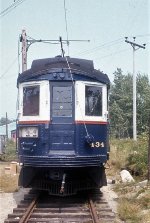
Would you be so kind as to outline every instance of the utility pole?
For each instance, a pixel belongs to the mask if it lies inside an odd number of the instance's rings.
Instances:
[[[6,111],[6,125],[5,123],[6,127],[6,143],[8,140],[8,116]]]
[[[22,30],[22,34],[20,40],[21,43],[22,41],[22,72],[26,71],[27,69],[27,42],[26,31],[24,30]]]
[[[135,65],[135,51],[141,48],[145,49],[145,45],[147,44],[140,45],[136,43],[135,42],[136,37],[133,37],[134,42],[128,41],[128,37],[125,37],[125,42],[130,44],[132,46],[133,50],[133,138],[136,142],[137,138],[137,129],[136,114],[136,109],[137,111],[136,106],[136,80]]]

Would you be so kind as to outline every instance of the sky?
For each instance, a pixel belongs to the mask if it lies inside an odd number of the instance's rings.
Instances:
[[[60,36],[64,39],[75,40],[90,40],[90,42],[84,41],[70,42],[69,48],[64,44],[65,55],[72,57],[93,60],[95,68],[99,69],[108,75],[112,82],[114,78],[114,73],[117,68],[121,68],[124,74],[132,73],[133,69],[133,50],[131,45],[125,42],[125,36],[130,41],[134,41],[132,37],[136,37],[135,42],[141,45],[146,43],[146,49],[138,49],[135,53],[135,72],[138,73],[146,74],[150,77],[150,48],[150,0],[63,0],[0,0],[0,117],[4,117],[7,111],[9,119],[16,119],[16,112],[17,90],[16,83],[18,75],[22,68],[21,63],[21,43],[19,43],[19,37],[22,32],[22,28],[26,30],[27,38],[39,39],[58,40]],[[29,69],[33,60],[41,58],[47,58],[54,57],[61,54],[60,48],[59,44],[34,43],[28,48],[27,68]],[[17,6],[12,8],[10,6]],[[6,9],[11,9],[10,11]]]

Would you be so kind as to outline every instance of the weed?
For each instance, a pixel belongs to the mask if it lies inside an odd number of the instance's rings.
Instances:
[[[4,192],[8,192],[6,193],[18,191],[18,175],[2,174],[0,176],[0,189]]]
[[[1,157],[1,160],[6,161],[17,161],[18,160],[16,152],[16,142],[15,144],[12,140],[8,140],[8,142],[6,144],[5,154]]]
[[[133,203],[127,199],[123,199],[125,198],[121,199],[120,199],[118,207],[118,213],[121,220],[128,222],[134,222],[139,223],[141,222],[141,218],[138,214],[140,210],[140,206],[134,203]]]
[[[150,223],[150,190],[146,187],[140,187],[136,182],[147,178],[147,167],[148,145],[148,141],[147,137],[143,135],[143,136],[139,138],[135,143],[132,139],[122,140],[111,140],[110,164],[111,166],[110,175],[117,178],[117,174],[121,171],[121,168],[125,168],[129,170],[132,175],[134,175],[135,182],[131,183],[121,183],[121,178],[118,178],[118,184],[114,185],[114,190],[119,196],[118,203],[119,201],[118,208],[118,213],[120,218],[124,221],[128,223]],[[109,169],[108,171],[107,170],[109,176]]]
[[[136,142],[130,139],[118,140],[111,140],[111,144],[110,161],[111,169],[110,174],[112,175],[121,170],[121,168],[125,168],[129,170],[133,176],[134,175],[137,176],[137,175],[142,179],[144,179],[147,175],[147,162],[148,151],[147,144],[148,140],[146,136],[142,136],[144,137],[140,137]]]
[[[142,209],[150,209],[150,191],[146,191],[148,192],[145,192],[139,195],[142,195],[136,199],[136,202],[140,205]]]

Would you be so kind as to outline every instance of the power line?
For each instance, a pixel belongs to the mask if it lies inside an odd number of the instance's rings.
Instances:
[[[1,12],[0,11],[0,15],[2,15],[6,13],[8,12],[6,11],[8,11],[16,5],[18,1],[20,1],[21,0],[19,0],[16,2],[12,4]]]
[[[0,16],[4,16],[5,15],[15,8],[24,1],[26,0],[18,0],[16,1],[7,8],[3,10],[0,14]]]
[[[100,50],[99,49],[115,45],[121,42],[122,38],[121,38],[114,40],[107,43],[103,44],[91,49],[91,50],[84,51],[79,55],[84,54],[91,53],[96,50]],[[11,68],[16,62],[18,59],[18,69],[20,72],[20,67],[19,58],[21,53],[19,49],[19,42],[18,45],[18,55],[12,62],[8,67],[6,71],[0,76],[0,79],[2,79],[8,72]],[[31,39],[32,40],[34,41],[32,43],[38,42],[50,44],[60,44],[59,40],[37,40],[27,35],[27,37]],[[127,48],[119,51],[116,51],[110,54],[102,56],[102,57],[96,59],[96,60],[100,59],[98,60],[113,56],[117,54],[122,53],[129,50],[129,48]],[[143,34],[139,35],[136,36],[140,37],[150,35],[150,34],[141,35]],[[148,43],[150,42],[146,42],[146,45],[150,44]],[[52,41],[57,41],[55,42],[50,42]],[[71,40],[74,41],[76,40]],[[65,41],[67,41],[66,39]]]
[[[100,59],[102,59],[108,57],[113,56],[117,54],[122,53],[131,49],[127,48],[119,51],[115,51],[115,52],[104,56],[99,58]]]
[[[8,67],[6,71],[0,76],[0,79],[2,79],[8,72],[13,66],[16,62],[18,59],[18,54],[17,56],[13,61]]]
[[[17,56],[8,67],[6,71],[0,76],[0,79],[2,79],[14,65],[16,62],[17,60],[18,62],[18,57],[20,56],[21,52],[20,53],[19,52]]]
[[[17,60],[18,62],[18,75],[20,72],[20,54],[22,53],[22,49],[20,52],[20,43],[19,45],[20,38],[18,38],[18,49],[17,56],[8,67],[6,71],[0,76],[0,79],[2,79],[8,72],[13,66],[16,62]]]
[[[81,51],[83,52],[77,53],[80,55],[89,54],[99,50],[103,48],[112,46],[120,43],[123,42],[123,37],[118,39],[117,39],[103,44],[93,48],[89,50]]]
[[[141,37],[150,36],[150,34],[143,34],[139,35],[136,35],[136,37]]]
[[[137,23],[137,18],[139,18],[139,15],[141,11],[142,3],[143,5],[143,0],[139,0],[135,6],[132,10],[132,14],[130,15],[129,13],[127,17],[128,18],[125,26],[123,27],[127,34],[129,31],[131,32],[135,26],[136,25],[134,25],[136,21]],[[128,11],[130,12],[130,8]]]
[[[13,10],[18,6],[24,2],[26,0],[18,0],[16,1],[8,7],[2,11],[0,13],[0,17],[2,17],[6,15]]]
[[[99,50],[103,48],[110,47],[114,45],[118,44],[124,41],[124,37],[119,38],[117,39],[103,44],[95,47],[91,49],[79,52],[78,55],[81,55],[94,53],[94,52]],[[138,34],[140,35],[136,35],[136,37],[143,37],[150,36],[150,34]],[[132,39],[132,36],[128,36],[131,37]]]

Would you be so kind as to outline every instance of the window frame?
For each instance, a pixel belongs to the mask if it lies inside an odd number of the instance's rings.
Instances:
[[[27,117],[32,116],[39,116],[40,114],[40,86],[38,83],[37,85],[27,86],[23,86],[23,111],[22,112],[23,116],[29,116]],[[31,111],[29,112],[30,111],[26,112],[27,113],[29,114],[23,114],[25,113],[24,111],[25,108],[24,103],[25,103],[24,100],[24,89],[27,88],[25,89],[29,88],[27,89],[31,88],[29,89],[34,88],[38,88],[38,99],[37,97],[38,101],[37,106],[37,111],[38,111],[36,115],[36,113],[34,114],[33,115]],[[30,100],[30,103],[32,103],[32,100],[34,99]],[[30,109],[31,110],[32,109],[32,105]],[[33,94],[32,95],[33,97]]]
[[[103,90],[101,86],[97,86],[85,85],[85,116],[90,116],[95,117],[93,116],[100,117],[102,116],[103,108]],[[93,89],[90,90],[94,90],[94,89],[95,87],[95,91],[97,87],[97,89],[100,93],[96,98],[95,96],[96,101],[94,104],[94,97],[93,95],[88,97],[87,93],[86,88],[93,88]],[[87,99],[92,99],[90,103],[89,101],[89,109],[86,107],[88,106],[87,103]],[[100,105],[96,110],[97,104],[99,101],[100,98]],[[88,113],[92,112],[91,113],[93,112],[94,114],[86,114]],[[90,108],[93,103],[94,106],[92,108]],[[93,109],[93,111],[89,111],[91,110]],[[96,93],[94,91],[92,92]],[[95,114],[97,113],[98,113],[100,114]],[[94,107],[94,110],[93,108]]]
[[[49,121],[50,119],[50,90],[49,81],[47,80],[41,80],[43,81],[38,81],[24,82],[19,84],[18,89],[18,102],[17,117],[18,121]],[[32,87],[37,86],[38,84],[40,88],[39,103],[39,115],[33,116],[24,116],[23,113],[23,88],[26,87]]]
[[[76,93],[75,97],[75,108],[76,106],[75,112],[76,110],[75,116],[75,120],[78,121],[96,121],[107,122],[108,120],[108,101],[107,103],[108,97],[108,92],[107,85],[102,83],[97,82],[81,81],[76,81],[75,88]],[[90,116],[85,114],[85,86],[89,86],[100,87],[102,88],[102,115],[100,116]]]

